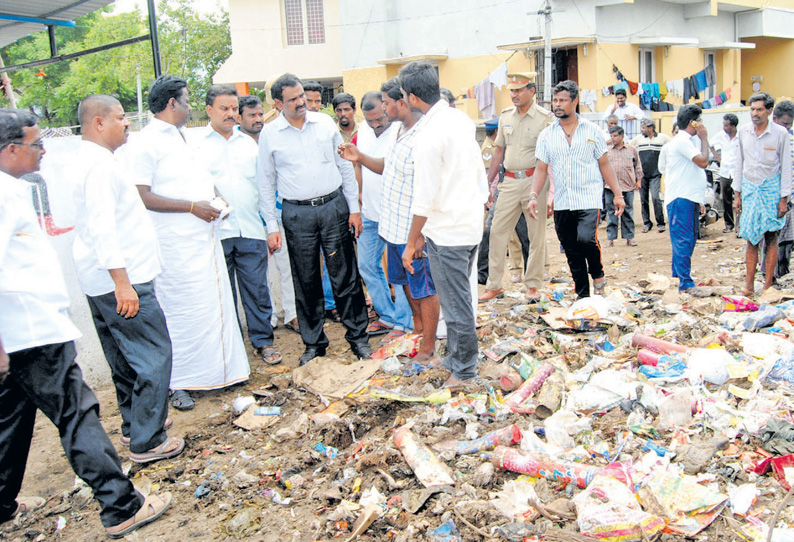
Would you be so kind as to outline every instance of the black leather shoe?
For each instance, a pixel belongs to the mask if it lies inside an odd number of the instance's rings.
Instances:
[[[369,359],[373,356],[373,351],[369,344],[365,343],[358,345],[351,345],[351,349],[354,355],[356,355],[358,359]]]
[[[299,357],[299,367],[304,365],[313,359],[317,357],[321,357],[326,355],[326,347],[307,347],[303,354]]]

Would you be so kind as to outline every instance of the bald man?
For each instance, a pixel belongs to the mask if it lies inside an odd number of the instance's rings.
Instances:
[[[163,312],[154,294],[153,280],[160,272],[157,237],[151,220],[133,183],[124,176],[124,171],[115,160],[114,152],[127,141],[129,124],[119,101],[108,95],[90,95],[82,100],[78,109],[82,138],[77,159],[74,192],[77,221],[73,253],[78,279],[86,296],[103,350],[111,369],[122,419],[122,444],[129,446],[131,461],[143,463],[174,457],[184,450],[184,440],[168,436],[165,429],[172,424],[168,417],[168,393],[172,362],[171,344]]]

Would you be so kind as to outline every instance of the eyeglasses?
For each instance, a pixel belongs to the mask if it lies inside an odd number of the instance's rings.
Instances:
[[[16,141],[11,141],[0,147],[0,152],[6,148],[11,145],[20,145],[20,146],[24,145],[36,148],[39,150],[44,150],[44,144],[43,140],[38,140],[33,142],[27,143],[20,140],[14,140]]]
[[[15,142],[15,144],[21,145],[25,145],[36,148],[40,150],[44,150],[44,144],[43,140],[38,140],[30,143],[22,142]]]

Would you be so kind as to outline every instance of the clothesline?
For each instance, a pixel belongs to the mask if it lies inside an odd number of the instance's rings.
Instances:
[[[673,106],[665,101],[667,95],[675,95],[680,97],[685,105],[691,98],[700,99],[699,93],[716,84],[716,76],[713,64],[712,64],[690,76],[679,79],[667,81],[663,84],[657,83],[639,83],[630,81],[625,78],[617,66],[613,64],[612,68],[618,81],[615,85],[601,88],[603,96],[613,95],[616,90],[624,89],[640,97],[640,106],[647,110],[664,111],[670,111],[674,110]],[[712,98],[694,103],[706,109],[712,108],[722,104],[731,98],[731,86],[718,95]]]

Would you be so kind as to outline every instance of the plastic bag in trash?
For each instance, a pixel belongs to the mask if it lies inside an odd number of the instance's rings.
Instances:
[[[743,330],[752,332],[770,326],[779,320],[785,318],[785,313],[781,310],[775,307],[770,307],[763,304],[759,310],[753,313],[746,318],[742,325]]]
[[[573,502],[577,510],[577,520],[581,534],[609,542],[640,541],[647,537],[651,537],[662,529],[666,523],[662,518],[647,513],[642,510],[635,496],[627,486],[610,476],[597,475],[583,492],[574,497]]]
[[[534,489],[534,484],[525,479],[523,480],[513,480],[505,482],[502,490],[496,494],[496,498],[491,501],[494,507],[507,518],[513,519],[519,521],[523,521],[529,516],[533,514],[535,510],[529,503],[537,499],[537,495]]]
[[[461,542],[461,538],[454,521],[448,520],[435,529],[430,530],[428,533],[428,538],[433,542]]]
[[[601,295],[596,295],[589,297],[580,299],[573,304],[566,313],[566,319],[569,320],[577,319],[598,320],[606,319],[609,314],[609,304]]]
[[[718,348],[699,348],[693,350],[689,355],[687,375],[690,383],[694,384],[702,380],[708,382],[718,385],[724,385],[730,378],[728,366],[736,360],[725,350]]]

